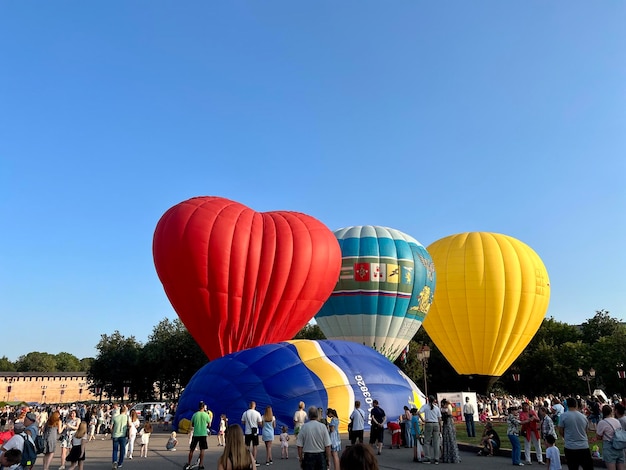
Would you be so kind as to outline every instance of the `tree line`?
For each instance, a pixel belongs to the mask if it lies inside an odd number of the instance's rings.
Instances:
[[[100,391],[104,398],[123,398],[127,386],[129,391],[125,398],[133,400],[176,399],[190,379],[208,360],[179,319],[165,319],[155,326],[145,345],[138,342],[134,336],[124,337],[118,330],[109,335],[103,334],[97,346],[98,356],[80,360],[68,353],[51,354],[35,352],[20,357],[14,364],[5,357],[0,358],[0,370],[28,372],[87,371],[93,393]],[[500,394],[509,393],[530,396],[549,394],[573,394],[588,395],[588,384],[577,375],[579,368],[587,378],[592,368],[596,375],[588,380],[590,389],[601,388],[609,394],[626,392],[626,379],[620,378],[619,371],[626,371],[626,326],[607,311],[601,310],[578,327],[557,321],[553,317],[546,318],[528,346],[507,372],[497,380],[490,391]],[[396,359],[396,365],[421,387],[426,373],[429,391],[443,391],[474,390],[471,377],[459,376],[431,340],[422,327],[410,343],[407,356]],[[308,324],[293,339],[326,339],[318,325]],[[417,352],[422,344],[431,347],[431,355],[426,368],[417,358]],[[514,380],[513,371],[518,379]]]

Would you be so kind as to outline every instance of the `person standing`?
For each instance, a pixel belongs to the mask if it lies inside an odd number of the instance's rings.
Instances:
[[[621,423],[613,415],[613,411],[610,405],[603,405],[601,410],[602,414],[602,420],[597,424],[596,429],[597,437],[601,438],[603,442],[603,447],[602,458],[607,469],[612,470],[624,470],[624,449],[613,449],[612,443],[616,430],[621,428]]]
[[[578,409],[578,403],[572,396],[566,399],[568,410],[561,415],[559,420],[558,427],[559,434],[564,438],[564,453],[569,470],[577,470],[581,467],[585,470],[593,470],[593,461],[591,456],[587,434],[588,422],[587,418]]]
[[[512,464],[515,466],[521,466],[525,465],[521,461],[521,446],[519,438],[520,429],[521,423],[519,417],[519,410],[516,406],[509,408],[507,420],[507,435],[511,443],[512,451],[511,450]]]
[[[43,470],[49,470],[56,448],[58,437],[61,433],[62,425],[60,418],[60,413],[57,411],[53,411],[49,416],[48,420],[45,425],[43,434],[44,440],[44,445]]]
[[[126,447],[126,457],[133,460],[134,446],[140,424],[137,412],[135,410],[131,410],[129,420],[129,424],[128,441]]]
[[[364,412],[360,408],[361,404],[359,400],[355,400],[355,408],[349,417],[351,422],[352,428],[350,435],[351,444],[354,445],[358,439],[359,443],[363,443],[363,436],[365,420],[365,416]]]
[[[256,409],[256,403],[252,400],[249,405],[249,409],[244,412],[241,418],[241,421],[244,426],[245,444],[248,448],[252,447],[250,452],[254,461],[256,466],[260,465],[257,460],[257,449],[259,442],[259,438],[258,433],[263,424],[261,414]]]
[[[452,413],[452,408],[449,402],[444,398],[441,403],[441,409],[443,425],[442,430],[443,449],[441,461],[445,463],[460,463],[461,459],[460,459],[456,435],[456,430]]]
[[[77,430],[80,424],[81,420],[77,416],[75,410],[71,410],[69,413],[62,432],[63,438],[61,441],[61,465],[58,470],[65,470],[65,466],[66,460],[67,455],[72,446],[71,444],[74,434]]]
[[[556,440],[557,436],[553,420],[550,416],[547,407],[541,406],[538,413],[540,420],[540,431],[541,437],[545,442],[547,435],[552,435]]]
[[[418,411],[415,407],[410,410],[412,416],[410,424],[411,428],[412,439],[413,445],[413,462],[422,462],[422,452],[423,450],[420,441],[421,430],[420,428]]]
[[[425,424],[424,427],[424,451],[426,460],[427,460],[435,464],[439,464],[440,452],[440,433],[442,422],[442,418],[441,411],[436,404],[436,398],[431,394],[428,398],[428,402],[421,407],[419,411],[420,415]]]
[[[466,430],[468,437],[475,437],[475,428],[474,415],[475,411],[473,406],[470,402],[470,397],[465,397],[465,403],[463,406],[463,413],[466,426]]]
[[[129,424],[129,419],[127,415],[127,408],[123,404],[118,414],[112,419],[112,429],[111,434],[113,447],[112,454],[113,470],[123,465],[124,458],[126,450],[127,436],[127,432]]]
[[[401,415],[401,428],[403,432],[404,448],[413,448],[412,436],[411,423],[412,416],[409,407],[405,405],[403,415]]]
[[[521,429],[524,439],[524,443],[525,463],[530,466],[531,462],[531,443],[534,446],[538,463],[543,465],[543,453],[539,439],[539,433],[538,424],[540,420],[536,412],[532,409],[530,407],[529,403],[525,402],[522,405],[522,410],[520,413],[520,421],[522,425]]]
[[[307,418],[307,414],[304,410],[306,404],[300,400],[298,410],[294,414],[293,420],[294,424],[294,433],[297,438],[297,436],[301,427],[305,422]]]
[[[272,407],[268,405],[265,410],[263,417],[262,439],[265,445],[266,451],[266,466],[273,464],[272,455],[272,446],[274,438],[276,423],[276,419],[273,413]]]
[[[204,402],[200,400],[197,413],[196,411],[192,416],[191,423],[193,434],[189,449],[188,461],[184,468],[186,470],[190,468],[192,459],[196,448],[199,444],[200,452],[198,467],[200,470],[204,469],[203,463],[205,450],[208,448],[207,436],[208,438],[208,430],[211,420],[210,416],[206,411],[206,406]]]
[[[339,455],[341,451],[341,440],[339,434],[339,421],[337,413],[335,409],[329,408],[327,410],[327,417],[331,418],[328,426],[331,442],[331,453],[333,465],[333,470],[339,470],[340,466]]]
[[[371,426],[369,442],[371,446],[376,446],[378,455],[381,455],[384,437],[384,425],[386,421],[386,415],[383,409],[379,405],[378,400],[372,400],[373,407],[370,413],[371,417]]]
[[[309,420],[301,427],[297,437],[297,446],[299,459],[302,470],[327,470],[331,457],[331,442],[329,433],[326,426],[318,420],[318,411],[316,407],[310,407],[308,411],[308,416]]]

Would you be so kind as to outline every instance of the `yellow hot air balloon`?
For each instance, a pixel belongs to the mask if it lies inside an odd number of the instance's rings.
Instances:
[[[431,244],[427,249],[433,260],[437,274],[436,287],[433,303],[423,325],[429,336],[449,362],[459,374],[484,376],[488,384],[504,373],[529,343],[541,324],[548,308],[550,289],[548,274],[542,260],[529,246],[516,239],[506,235],[483,232],[469,232],[446,237]]]

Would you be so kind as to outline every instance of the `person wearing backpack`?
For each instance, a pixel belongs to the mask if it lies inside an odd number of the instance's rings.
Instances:
[[[20,451],[22,455],[21,460],[21,467],[25,470],[31,469],[35,463],[37,455],[35,448],[34,443],[27,433],[26,435],[24,423],[20,421],[16,421],[13,426],[14,435],[0,447],[0,451],[4,453],[12,449],[16,449]]]
[[[603,445],[602,458],[607,469],[612,470],[624,470],[624,449],[617,449],[612,445],[616,430],[622,429],[621,423],[617,419],[613,417],[613,411],[610,405],[603,405],[601,410],[603,418],[596,426],[596,433],[597,437],[602,439]]]

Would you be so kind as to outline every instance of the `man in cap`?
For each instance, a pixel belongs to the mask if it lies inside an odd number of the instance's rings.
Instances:
[[[38,427],[36,414],[32,412],[28,412],[25,416],[24,421],[25,427],[25,431],[31,438],[34,442],[38,434]]]

